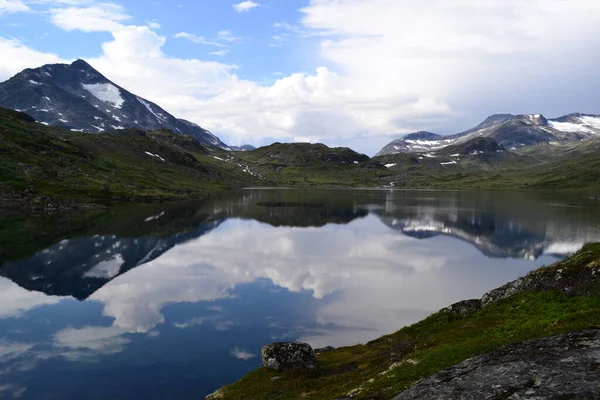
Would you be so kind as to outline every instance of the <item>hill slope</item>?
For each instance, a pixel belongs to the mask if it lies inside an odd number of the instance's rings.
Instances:
[[[165,130],[145,132],[136,130],[122,130],[100,134],[73,132],[32,122],[32,118],[22,113],[0,108],[0,203],[20,203],[34,206],[47,207],[47,199],[64,199],[77,201],[96,200],[121,201],[139,199],[158,199],[194,197],[213,189],[243,186],[262,183],[260,179],[247,173],[237,165],[224,163],[213,156],[215,151],[200,145],[191,136],[177,135]]]
[[[379,162],[371,160],[368,156],[356,152],[348,148],[331,148],[322,144],[296,143],[275,143],[268,146],[261,147],[255,150],[235,153],[232,157],[238,162],[248,166],[265,178],[281,185],[295,185],[312,186],[316,185],[337,186],[378,186],[377,175],[385,169]]]
[[[26,69],[0,85],[0,106],[23,111],[34,117],[38,121],[44,124],[82,132],[98,133],[125,128],[133,128],[145,130],[167,129],[177,134],[193,135],[202,145],[229,148],[210,132],[191,122],[174,117],[157,105],[130,92],[109,80],[83,60],[78,60],[69,65],[65,64],[46,65],[35,69]]]

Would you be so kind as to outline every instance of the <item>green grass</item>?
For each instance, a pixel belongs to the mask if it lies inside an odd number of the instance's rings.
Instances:
[[[366,344],[340,348],[317,356],[318,368],[316,372],[294,372],[280,373],[262,368],[251,373],[239,381],[223,389],[224,399],[320,399],[327,400],[352,394],[356,399],[390,399],[412,384],[441,370],[471,357],[500,347],[506,344],[583,329],[600,325],[600,286],[593,284],[589,296],[568,297],[558,291],[529,291],[497,302],[470,316],[462,317],[441,313],[434,314],[424,320]],[[567,269],[573,272],[580,268],[596,268],[600,271],[600,244],[590,244],[573,256],[544,269]],[[276,376],[282,377],[276,381],[270,379]]]
[[[342,186],[347,187],[370,186],[379,186],[378,175],[385,169],[381,164],[371,161],[368,156],[356,152],[347,148],[330,148],[321,144],[310,144],[304,143],[286,144],[277,143],[262,147],[253,151],[235,153],[235,158],[241,163],[251,166],[252,170],[259,173],[267,179],[279,185],[292,186]]]

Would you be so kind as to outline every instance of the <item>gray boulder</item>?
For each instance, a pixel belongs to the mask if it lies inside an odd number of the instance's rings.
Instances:
[[[463,362],[448,368],[414,385],[398,395],[392,400],[429,399],[459,399],[468,400],[493,399],[600,399],[600,329],[590,329],[582,331],[509,345],[488,353],[468,359]]]
[[[278,342],[268,344],[263,347],[261,352],[262,356],[262,363],[265,368],[272,369],[278,371],[285,371],[307,369],[316,369],[316,364],[315,353],[309,344],[302,343]]]

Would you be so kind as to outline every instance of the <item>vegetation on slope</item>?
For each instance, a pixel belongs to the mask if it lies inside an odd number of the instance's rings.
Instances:
[[[594,193],[600,189],[600,147],[596,141],[591,141],[584,150],[573,153],[560,146],[548,157],[545,150],[547,146],[538,146],[538,149],[519,153],[497,149],[491,139],[477,138],[459,145],[450,146],[431,157],[426,155],[404,153],[380,156],[373,158],[383,164],[395,164],[379,178],[382,184],[393,182],[395,187],[450,189],[516,189],[539,190],[587,190]]]
[[[99,135],[69,131],[37,124],[27,115],[6,109],[0,109],[0,203],[3,198],[20,199],[24,202],[44,202],[44,198],[56,198],[80,201],[95,200],[123,201],[160,198],[169,199],[198,196],[210,190],[259,184],[260,180],[245,172],[238,165],[225,163],[211,155],[211,150],[200,145],[191,137],[173,134],[168,131],[145,132],[134,130],[125,130]]]
[[[251,373],[241,380],[222,389],[223,399],[321,399],[326,400],[351,396],[356,399],[390,399],[412,384],[441,370],[471,357],[500,347],[506,344],[583,329],[600,325],[600,288],[597,281],[569,296],[558,290],[529,290],[496,302],[472,314],[464,316],[443,312],[436,313],[422,321],[366,344],[340,348],[317,355],[318,370],[308,372],[290,372],[280,373],[262,368]],[[535,279],[536,274],[545,275],[550,271],[574,275],[586,269],[592,269],[592,274],[600,273],[600,244],[588,244],[582,250],[565,260],[531,273],[526,277]]]
[[[301,186],[379,186],[378,176],[386,169],[379,162],[373,161],[367,156],[356,152],[348,148],[331,148],[321,144],[298,143],[290,144],[275,143],[252,151],[238,152],[234,157],[242,163],[250,165],[253,171],[260,173],[263,177],[280,185]]]
[[[251,186],[305,186],[372,187],[391,186],[403,188],[587,190],[594,194],[600,189],[600,148],[586,144],[585,151],[575,149],[577,156],[559,156],[555,153],[547,159],[534,152],[516,153],[502,149],[493,139],[479,138],[442,150],[432,157],[422,154],[394,154],[371,158],[347,148],[330,148],[322,144],[295,143],[291,144],[277,143],[251,151],[231,152],[202,146],[191,136],[177,135],[167,130],[146,132],[132,129],[116,131],[100,135],[69,131],[37,124],[26,114],[0,108],[0,204],[16,205],[25,208],[57,208],[57,201],[75,203],[96,202],[148,201],[198,197],[214,190]]]

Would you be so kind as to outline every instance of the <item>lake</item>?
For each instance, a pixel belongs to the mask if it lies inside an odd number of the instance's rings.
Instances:
[[[361,344],[417,321],[454,302],[474,297],[578,250],[586,241],[600,241],[600,215],[598,202],[574,196],[528,193],[382,190],[254,189],[200,201],[115,207],[67,217],[49,216],[35,218],[9,217],[2,219],[0,257],[0,398],[41,399],[198,399],[260,366],[260,346],[272,341],[304,341],[315,347]],[[266,207],[264,202],[310,202],[312,206]]]

